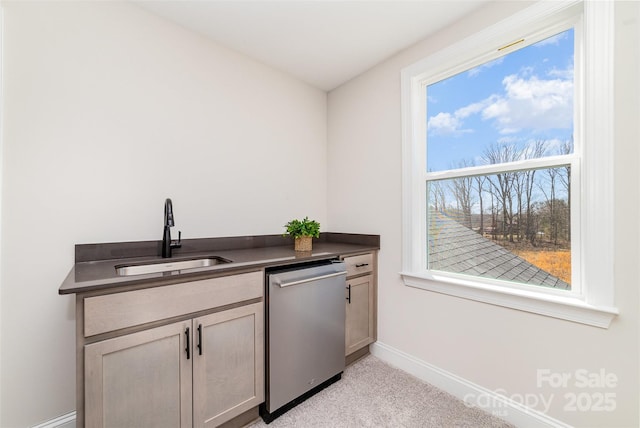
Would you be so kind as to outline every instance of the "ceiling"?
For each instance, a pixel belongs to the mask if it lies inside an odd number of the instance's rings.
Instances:
[[[361,1],[299,0],[278,1],[268,0],[254,1],[234,0],[138,0],[136,4],[156,14],[202,34],[221,44],[289,74],[322,90],[330,91],[396,53],[440,30],[488,2],[488,0],[436,0],[390,1],[368,0]]]

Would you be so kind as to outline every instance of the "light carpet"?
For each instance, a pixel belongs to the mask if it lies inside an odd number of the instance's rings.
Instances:
[[[287,427],[308,428],[404,427],[408,428],[439,427],[467,427],[471,428],[490,427],[506,428],[514,426],[477,408],[471,408],[461,400],[405,372],[391,366],[370,355],[346,368],[341,380],[325,389],[287,412],[267,425],[261,420],[250,425],[249,428],[283,428]]]

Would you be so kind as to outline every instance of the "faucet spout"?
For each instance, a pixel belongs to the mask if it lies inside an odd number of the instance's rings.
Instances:
[[[172,202],[170,198],[165,199],[164,214],[164,223],[165,227],[172,227],[175,225],[174,222],[173,210],[172,206]]]
[[[161,256],[164,258],[170,258],[172,255],[172,248],[181,248],[181,232],[179,232],[179,237],[177,241],[172,241],[170,228],[175,225],[171,198],[167,198],[165,201],[164,212],[164,228],[162,245]]]

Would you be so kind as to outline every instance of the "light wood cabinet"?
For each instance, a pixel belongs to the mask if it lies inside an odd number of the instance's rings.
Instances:
[[[344,257],[347,268],[345,339],[345,355],[350,356],[359,351],[366,351],[368,346],[376,340],[376,329],[377,291],[375,258],[375,253],[369,253],[361,255]]]
[[[257,406],[264,401],[264,324],[263,275],[262,271],[111,294],[78,296],[78,362],[82,362],[78,370],[78,427],[215,427]],[[150,302],[155,303],[145,314],[138,313]],[[86,332],[98,332],[90,337]],[[162,304],[161,311],[155,305]]]
[[[345,337],[346,356],[374,342],[375,341],[374,320],[374,296],[373,275],[368,275],[351,279],[347,279],[347,293]]]
[[[191,401],[192,379],[192,360],[185,357],[186,341],[185,333],[191,325],[191,321],[176,323],[87,345],[85,349],[85,427],[192,427],[192,405]]]
[[[262,303],[235,308],[195,319],[196,331],[199,337],[196,341],[196,351],[194,351],[193,390],[194,427],[214,427],[264,402],[264,334],[263,325],[264,315]]]

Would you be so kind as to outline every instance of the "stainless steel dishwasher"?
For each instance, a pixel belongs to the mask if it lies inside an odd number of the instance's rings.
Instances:
[[[266,401],[260,408],[261,417],[267,423],[332,383],[340,379],[345,366],[345,303],[346,269],[345,263],[334,261],[324,261],[321,265],[309,265],[266,272]]]

